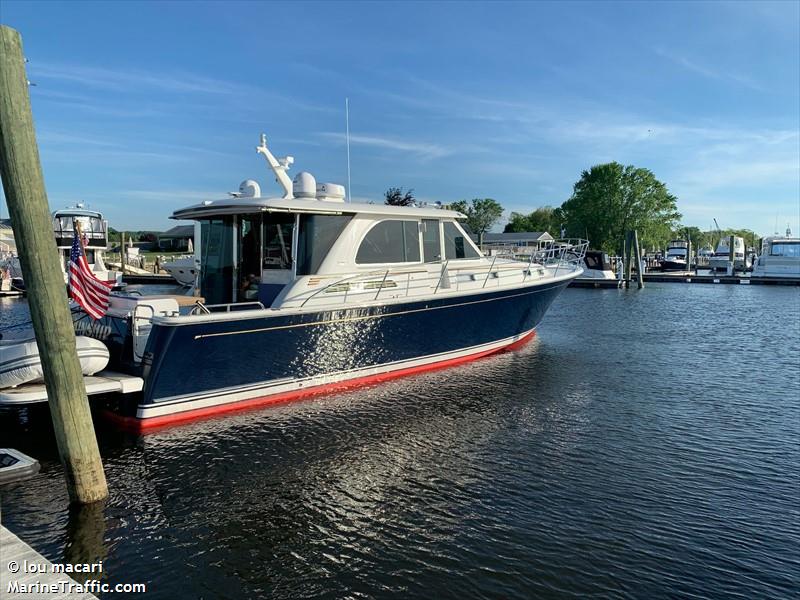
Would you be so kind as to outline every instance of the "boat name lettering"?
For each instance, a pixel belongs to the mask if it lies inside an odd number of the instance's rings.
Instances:
[[[74,323],[74,327],[76,335],[84,335],[103,341],[109,338],[111,334],[111,327],[107,325],[102,325],[100,322],[94,321],[81,320]]]

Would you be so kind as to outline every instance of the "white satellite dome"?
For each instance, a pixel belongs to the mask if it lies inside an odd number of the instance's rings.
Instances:
[[[247,179],[242,182],[239,187],[239,193],[240,197],[261,197],[260,185],[256,181],[251,179]]]
[[[295,198],[315,199],[317,188],[315,178],[308,172],[303,171],[298,173],[294,178],[293,183],[293,194]]]

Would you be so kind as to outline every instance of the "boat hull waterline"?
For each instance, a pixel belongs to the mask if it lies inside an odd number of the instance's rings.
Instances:
[[[253,316],[220,321],[204,320],[186,324],[154,324],[145,352],[143,374],[145,385],[141,398],[121,398],[116,421],[128,428],[143,430],[244,408],[288,400],[453,365],[513,347],[530,338],[553,300],[569,283],[571,278],[554,283],[467,296],[450,296],[398,304],[268,316]]]

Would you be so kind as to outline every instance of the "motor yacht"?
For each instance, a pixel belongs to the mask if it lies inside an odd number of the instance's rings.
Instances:
[[[585,254],[583,261],[584,272],[578,277],[574,279],[570,285],[574,287],[609,288],[615,288],[621,286],[621,279],[614,271],[611,259],[608,254],[601,251],[589,250]]]
[[[730,237],[722,237],[717,246],[713,256],[709,260],[709,268],[713,271],[724,271],[728,269],[730,258]],[[733,265],[734,271],[745,271],[751,268],[751,260],[750,256],[746,255],[744,239],[738,236],[734,236],[734,263]]]
[[[768,237],[763,240],[761,252],[753,265],[752,277],[800,278],[800,238],[792,236],[791,229],[787,228],[785,236],[776,236]]]
[[[669,242],[665,256],[661,263],[661,271],[687,271],[688,267],[688,241],[684,240],[673,240]]]
[[[176,297],[112,294],[107,315],[97,322],[74,308],[76,332],[102,340],[110,351],[109,369],[138,379],[129,389],[142,391],[118,396],[112,408],[115,421],[136,431],[222,412],[282,401],[461,363],[520,345],[531,338],[552,302],[570,282],[582,274],[587,241],[559,241],[522,259],[484,256],[461,225],[464,214],[439,208],[346,202],[343,185],[319,183],[306,171],[291,180],[286,172],[293,158],[275,159],[263,138],[256,151],[264,157],[283,191],[281,196],[262,196],[258,183],[247,179],[234,197],[204,202],[175,211],[171,218],[196,221],[195,241],[200,260],[197,295],[191,306],[181,307]],[[13,403],[13,395],[0,393],[0,402]]]

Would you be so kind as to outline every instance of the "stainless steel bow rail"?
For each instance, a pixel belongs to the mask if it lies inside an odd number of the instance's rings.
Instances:
[[[375,290],[375,294],[368,299],[374,301],[378,300],[382,291],[392,289],[399,293],[394,295],[412,296],[415,290],[436,294],[442,290],[455,291],[486,288],[490,280],[500,280],[507,275],[520,275],[523,283],[535,273],[539,277],[558,277],[559,270],[573,271],[582,265],[589,242],[580,238],[555,241],[521,259],[517,256],[494,256],[489,266],[476,267],[469,265],[450,268],[450,260],[445,261],[437,272],[432,274],[426,269],[415,268],[411,270],[395,269],[383,269],[344,276],[312,292],[304,298],[302,294],[288,300],[302,300],[301,307],[323,294],[342,293],[341,302],[346,304],[348,295],[363,294]],[[504,261],[498,265],[498,258]],[[476,288],[475,282],[481,282]]]

